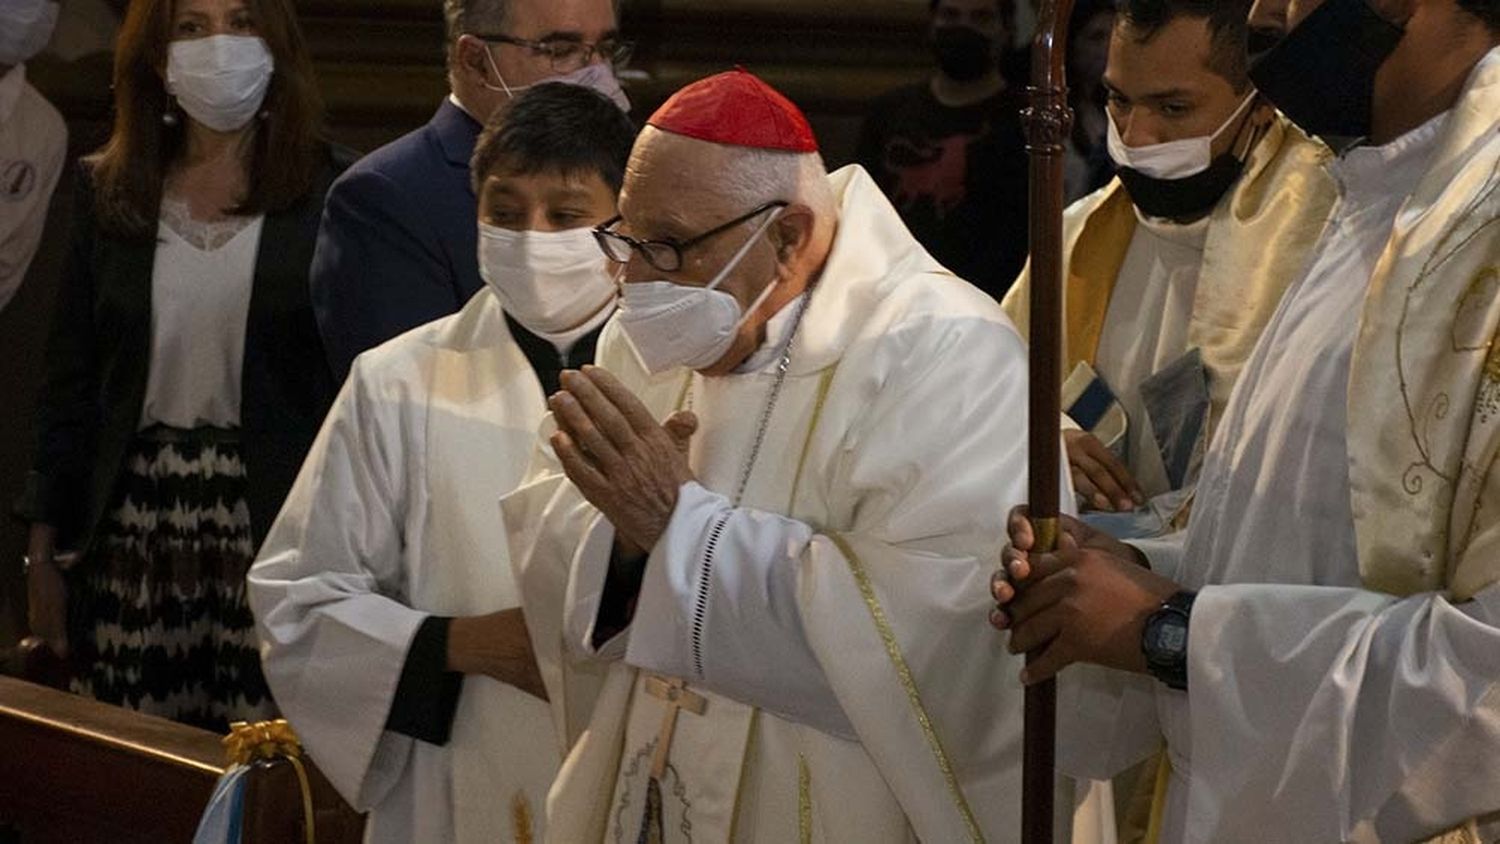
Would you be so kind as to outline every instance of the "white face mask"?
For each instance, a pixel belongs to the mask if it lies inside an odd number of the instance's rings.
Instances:
[[[575,85],[593,90],[611,100],[623,112],[630,112],[631,104],[620,84],[613,68],[607,63],[594,62],[569,73],[548,77],[526,86],[509,86],[500,73],[490,50],[490,45],[485,45],[485,53],[491,69],[500,83],[499,87],[483,82],[487,89],[505,94],[512,99],[519,94],[538,85],[555,82]]]
[[[0,4],[0,65],[16,65],[27,61],[42,51],[49,42],[59,14],[59,3],[46,0],[3,0]]]
[[[169,48],[166,89],[193,119],[216,131],[227,132],[243,128],[260,111],[274,71],[273,57],[265,40],[252,36],[218,35],[210,37],[172,42]]]
[[[666,280],[623,284],[618,318],[620,326],[647,371],[654,375],[679,367],[701,370],[714,365],[727,353],[743,325],[768,297],[780,279],[773,279],[747,309],[742,310],[738,300],[718,288],[780,214],[782,209],[776,208],[706,287],[680,285]]]
[[[1256,94],[1252,91],[1222,125],[1210,135],[1138,147],[1126,146],[1112,115],[1107,121],[1107,151],[1117,166],[1127,167],[1151,178],[1169,180],[1185,178],[1207,171],[1213,160],[1212,147],[1217,138],[1237,120],[1255,99]]]
[[[481,275],[508,313],[529,330],[543,334],[558,334],[580,326],[610,304],[616,296],[617,285],[589,227],[557,232],[513,231],[480,222],[479,227],[479,264]]]

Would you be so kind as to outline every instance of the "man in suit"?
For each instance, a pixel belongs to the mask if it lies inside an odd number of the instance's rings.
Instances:
[[[483,284],[477,268],[476,198],[470,185],[470,160],[483,123],[516,93],[543,80],[573,81],[597,89],[628,109],[612,68],[628,56],[628,46],[619,38],[614,0],[444,0],[450,94],[427,125],[369,154],[335,184],[328,200],[311,274],[312,296],[320,329],[335,376],[341,380],[358,354],[416,326],[456,312]]]

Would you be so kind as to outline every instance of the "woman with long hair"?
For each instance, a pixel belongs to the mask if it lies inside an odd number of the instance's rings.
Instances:
[[[326,189],[350,159],[321,139],[321,104],[291,0],[132,0],[118,38],[114,68],[115,125],[106,145],[82,161],[70,254],[49,347],[38,455],[18,509],[32,523],[27,563],[30,628],[73,666],[73,690],[111,703],[211,728],[272,713],[244,591],[245,572],[296,474],[335,391],[311,312],[307,276]]]

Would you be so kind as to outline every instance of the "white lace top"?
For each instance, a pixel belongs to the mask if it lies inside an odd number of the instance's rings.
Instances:
[[[152,345],[147,389],[140,422],[141,429],[156,424],[188,429],[201,426],[238,427],[240,420],[241,373],[247,320],[263,217],[233,217],[218,221],[194,220],[185,201],[163,197],[152,286]]]

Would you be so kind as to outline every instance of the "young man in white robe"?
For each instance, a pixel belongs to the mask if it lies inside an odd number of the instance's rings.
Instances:
[[[565,374],[539,472],[503,503],[534,645],[553,701],[573,695],[568,678],[592,660],[609,663],[606,683],[548,801],[550,841],[1007,841],[1019,836],[1020,701],[1016,662],[983,636],[986,579],[1004,542],[1003,508],[1025,496],[1026,364],[1023,342],[994,302],[938,265],[914,240],[872,179],[856,165],[827,175],[810,129],[797,107],[746,71],[734,71],[694,83],[673,96],[649,121],[631,156],[618,222],[599,233],[612,258],[626,264],[621,307],[601,338],[599,366]]]
[[[497,116],[478,142],[472,166],[479,203],[479,262],[487,285],[456,315],[428,324],[360,356],[248,578],[267,675],[276,699],[323,771],[356,808],[371,811],[367,840],[382,842],[530,842],[542,835],[544,800],[563,752],[530,653],[497,504],[524,476],[546,404],[562,369],[590,361],[600,327],[616,306],[615,270],[601,256],[590,229],[612,216],[635,128],[610,100],[579,86],[549,84],[534,88]]]
[[[1087,521],[1117,536],[1154,536],[1184,525],[1206,445],[1243,364],[1316,238],[1335,197],[1332,182],[1322,168],[1328,149],[1305,135],[1258,96],[1247,74],[1248,0],[1127,0],[1121,4],[1110,40],[1104,84],[1108,90],[1108,146],[1120,176],[1102,190],[1073,204],[1065,214],[1064,406],[1070,412],[1065,435],[1074,485]],[[1003,304],[1024,335],[1028,332],[1030,285],[1025,272]]]
[[[1166,744],[1157,815],[1161,841],[1486,841],[1500,837],[1500,476],[1500,343],[1500,3],[1495,0],[1402,0],[1375,9],[1360,0],[1291,3],[1287,36],[1251,69],[1258,89],[1307,131],[1329,138],[1360,138],[1328,166],[1340,189],[1333,217],[1247,363],[1209,453],[1185,541],[1120,544],[1069,520],[1060,553],[1031,556],[1032,528],[1018,513],[1005,568],[992,585],[1011,649],[1039,653],[1026,676],[1037,681],[1076,661],[1106,666],[1065,673],[1060,727],[1060,765],[1074,773],[1101,776]],[[1148,688],[1117,669],[1155,675]]]

